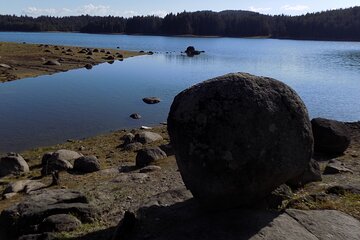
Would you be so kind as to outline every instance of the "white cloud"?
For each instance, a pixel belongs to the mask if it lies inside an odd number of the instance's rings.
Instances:
[[[285,5],[280,8],[287,11],[303,11],[309,9],[309,6],[303,5]]]
[[[85,14],[91,15],[102,16],[109,15],[113,15],[113,11],[111,10],[110,6],[99,5],[87,4],[89,5],[85,5],[79,8],[78,8],[76,12],[79,14],[82,14],[87,15]]]
[[[168,13],[166,11],[160,10],[156,10],[158,11],[153,11],[148,14],[149,15],[154,15],[160,17],[165,17]]]
[[[140,15],[139,13],[135,11],[127,10],[128,11],[124,11],[122,15],[121,13],[122,16],[127,17],[137,16]]]
[[[23,10],[22,13],[25,15],[32,16],[49,15],[56,15],[54,14],[58,11],[56,9],[52,8],[44,8],[28,7],[28,8]]]
[[[257,12],[267,12],[271,10],[273,8],[264,8],[251,6],[249,8],[250,11]]]

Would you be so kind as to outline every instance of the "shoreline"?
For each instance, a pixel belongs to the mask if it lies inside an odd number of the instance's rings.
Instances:
[[[43,44],[13,43],[15,42],[0,42],[0,83],[17,80],[25,78],[34,77],[45,75],[51,75],[60,72],[65,72],[69,70],[82,68],[86,67],[91,69],[94,66],[103,63],[119,60],[121,61],[126,58],[142,55],[145,55],[146,53],[116,49],[101,48],[89,48],[73,46],[67,46]]]

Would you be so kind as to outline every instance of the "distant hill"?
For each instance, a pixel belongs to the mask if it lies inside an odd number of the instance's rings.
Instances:
[[[334,10],[308,14],[299,16],[291,16],[281,15],[271,16],[249,11],[235,10],[228,10],[219,12],[207,11],[185,12],[175,14],[171,13],[162,18],[155,16],[139,16],[128,18],[108,16],[106,17],[97,17],[85,15],[81,16],[61,17],[55,17],[43,16],[35,18],[26,16],[4,15],[0,15],[0,31],[32,31],[36,32],[47,31],[71,31],[91,33],[115,33],[138,34],[163,35],[186,35],[244,37],[250,37],[263,36],[275,38],[304,39],[327,40],[345,40],[360,41],[360,7],[354,7],[350,8]]]

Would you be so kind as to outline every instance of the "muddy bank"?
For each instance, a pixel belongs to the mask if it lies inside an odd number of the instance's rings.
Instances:
[[[95,65],[105,62],[121,60],[125,58],[141,55],[145,54],[143,53],[114,49],[90,48],[54,45],[18,43],[0,42],[0,82],[5,82],[25,78],[53,74],[59,72],[64,72],[72,69],[83,68],[90,68]]]

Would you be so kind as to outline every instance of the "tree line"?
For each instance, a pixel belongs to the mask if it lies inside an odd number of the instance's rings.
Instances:
[[[79,16],[59,17],[43,16],[35,18],[27,16],[4,15],[0,15],[0,31],[28,31],[32,32],[51,31],[68,31],[88,33],[115,33],[138,34],[163,35],[189,35],[212,36],[243,37],[252,37],[263,36],[277,38],[302,39],[337,40],[360,40],[360,7],[354,7],[350,8],[334,10],[308,14],[299,16],[275,15],[277,16],[266,15],[254,12],[237,10],[229,10],[220,12],[206,11],[171,13],[162,18],[155,16],[137,16],[128,18],[109,16],[102,17],[85,15]]]

